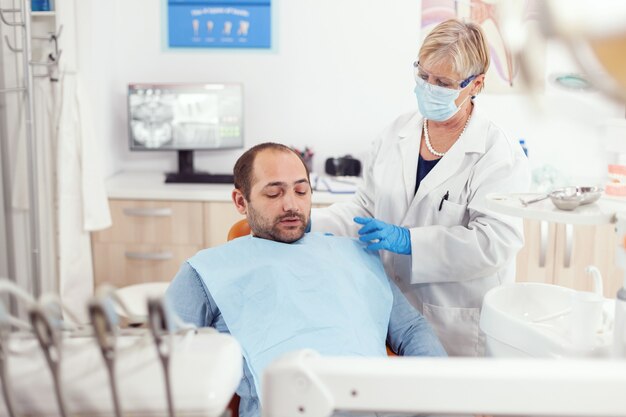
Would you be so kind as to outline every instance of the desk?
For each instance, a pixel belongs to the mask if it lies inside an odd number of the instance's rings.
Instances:
[[[229,228],[242,217],[236,210],[231,200],[232,185],[220,184],[164,184],[164,173],[152,172],[122,172],[108,179],[106,185],[113,224],[111,228],[92,233],[92,246],[94,265],[95,286],[107,282],[118,287],[144,282],[171,281],[182,263],[201,249],[225,243]],[[350,200],[353,195],[315,191],[312,195],[313,207],[322,207],[337,202]]]

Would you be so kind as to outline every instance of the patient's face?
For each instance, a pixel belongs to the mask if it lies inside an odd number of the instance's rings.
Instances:
[[[298,157],[290,152],[266,150],[256,156],[254,164],[252,185],[250,199],[247,203],[247,219],[253,233],[257,237],[288,243],[299,240],[304,234],[310,217],[311,203],[311,188],[307,179],[306,170]]]

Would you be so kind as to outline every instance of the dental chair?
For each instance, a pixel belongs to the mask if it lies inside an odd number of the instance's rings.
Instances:
[[[236,238],[248,235],[252,232],[246,218],[242,219],[234,223],[231,227],[228,233],[227,240],[230,241]]]

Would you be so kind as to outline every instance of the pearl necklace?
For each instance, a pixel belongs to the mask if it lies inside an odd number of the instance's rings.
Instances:
[[[423,128],[425,141],[426,146],[429,152],[434,155],[439,157],[443,157],[447,152],[439,152],[434,149],[431,144],[427,125],[427,120],[428,119],[424,118]],[[471,112],[463,128],[463,129],[458,137],[455,142],[461,138],[465,131],[471,118]]]

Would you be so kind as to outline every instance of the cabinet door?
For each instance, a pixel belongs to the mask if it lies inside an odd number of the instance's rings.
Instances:
[[[105,243],[128,243],[157,244],[166,243],[186,245],[203,245],[203,231],[202,202],[169,201],[127,200],[109,200],[112,219],[112,227],[92,234],[94,241]]]
[[[517,255],[516,264],[516,281],[521,282],[535,282],[552,283],[555,260],[555,224],[544,221],[524,219],[524,234],[525,242],[524,246]]]
[[[615,297],[617,290],[621,285],[622,272],[615,264],[616,236],[613,225],[605,225],[595,226],[559,224],[556,227],[554,278],[555,284],[589,292],[594,288],[591,276],[585,272],[587,266],[592,265],[598,268],[602,274],[603,279],[604,295],[611,298]]]
[[[119,287],[146,282],[167,282],[173,279],[183,262],[201,249],[200,245],[186,245],[110,243],[93,242],[93,250],[95,286],[106,283]]]
[[[228,232],[233,224],[244,218],[236,209],[232,202],[210,202],[204,204],[204,216],[205,220],[204,239],[204,243],[205,247],[212,247],[220,245],[227,242]]]

